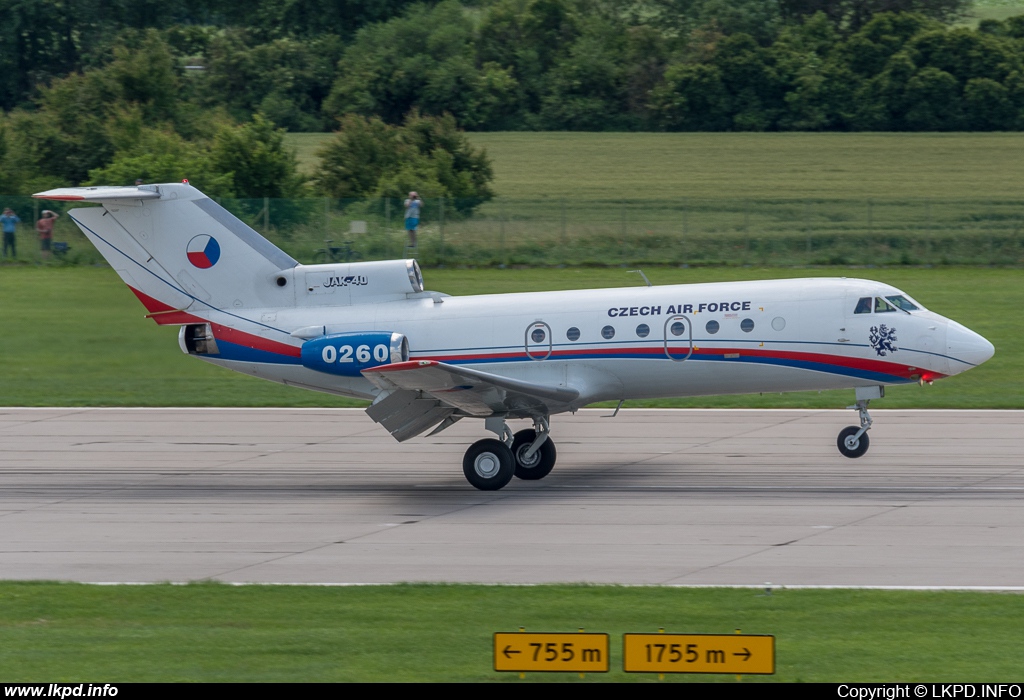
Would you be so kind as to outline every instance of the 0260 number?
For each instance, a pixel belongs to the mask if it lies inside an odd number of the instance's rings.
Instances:
[[[356,361],[364,365],[372,359],[378,362],[384,362],[388,360],[389,350],[388,345],[378,344],[371,350],[369,345],[360,345],[354,349],[352,345],[342,345],[337,348],[330,345],[324,346],[322,353],[322,359],[326,364],[341,363],[350,363]]]

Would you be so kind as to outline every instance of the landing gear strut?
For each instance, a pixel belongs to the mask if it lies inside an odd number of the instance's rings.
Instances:
[[[549,424],[547,418],[539,418],[535,423],[536,429],[528,429],[517,432],[512,441],[511,450],[515,460],[515,477],[525,480],[540,480],[549,474],[553,468],[556,460],[556,451],[554,443],[549,437]]]
[[[837,447],[842,455],[849,458],[858,458],[866,453],[870,443],[867,432],[872,427],[872,420],[868,411],[868,404],[871,399],[884,397],[884,387],[877,387],[856,388],[856,404],[847,408],[858,410],[861,426],[848,426],[841,431],[837,439]]]
[[[485,420],[485,427],[496,434],[501,439],[486,439],[476,442],[467,450],[463,462],[464,473],[468,481],[476,488],[482,490],[500,490],[515,476],[524,480],[539,480],[548,475],[555,464],[556,452],[554,444],[549,437],[549,423],[547,417],[534,418],[535,429],[522,430],[513,435],[502,417],[492,417]]]

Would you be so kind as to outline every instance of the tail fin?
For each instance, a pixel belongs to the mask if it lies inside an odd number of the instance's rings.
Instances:
[[[102,207],[72,209],[68,214],[144,304],[158,323],[183,323],[190,314],[201,314],[205,310],[294,306],[292,271],[299,263],[190,184],[178,183],[130,187],[62,188],[36,194],[36,198],[101,203]]]

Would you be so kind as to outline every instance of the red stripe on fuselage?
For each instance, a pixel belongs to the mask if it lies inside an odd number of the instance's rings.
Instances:
[[[300,347],[274,341],[219,324],[210,322],[214,338],[254,349],[292,357],[301,357],[301,351]]]
[[[211,328],[215,338],[246,347],[292,357],[301,357],[301,348],[274,341],[255,335],[234,329],[224,325],[210,322]],[[160,325],[181,325],[195,323],[207,323],[207,320],[189,313],[174,308],[130,286],[131,290],[139,299],[150,313],[150,317]]]
[[[693,349],[693,355],[710,357],[737,354],[737,361],[745,357],[754,358],[777,359],[821,364],[891,375],[911,380],[914,375],[927,375],[938,378],[947,376],[926,368],[886,361],[820,353],[740,348],[705,348]],[[665,349],[660,347],[604,348],[561,350],[554,351],[547,359],[566,358],[582,355],[602,355],[613,356],[625,354],[640,357],[665,357]],[[441,356],[430,355],[419,359],[445,362],[501,360],[531,359],[524,351],[487,354],[472,353],[463,355]],[[680,354],[685,353],[686,347],[672,349]],[[538,351],[535,355],[540,356],[544,352]]]

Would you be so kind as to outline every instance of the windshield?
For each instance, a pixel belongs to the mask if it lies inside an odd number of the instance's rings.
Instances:
[[[896,308],[884,299],[881,297],[876,297],[875,300],[874,312],[877,313],[896,312]]]
[[[886,299],[898,308],[905,311],[913,311],[920,310],[920,307],[915,304],[906,297],[902,295],[894,295],[892,296],[887,296]]]

